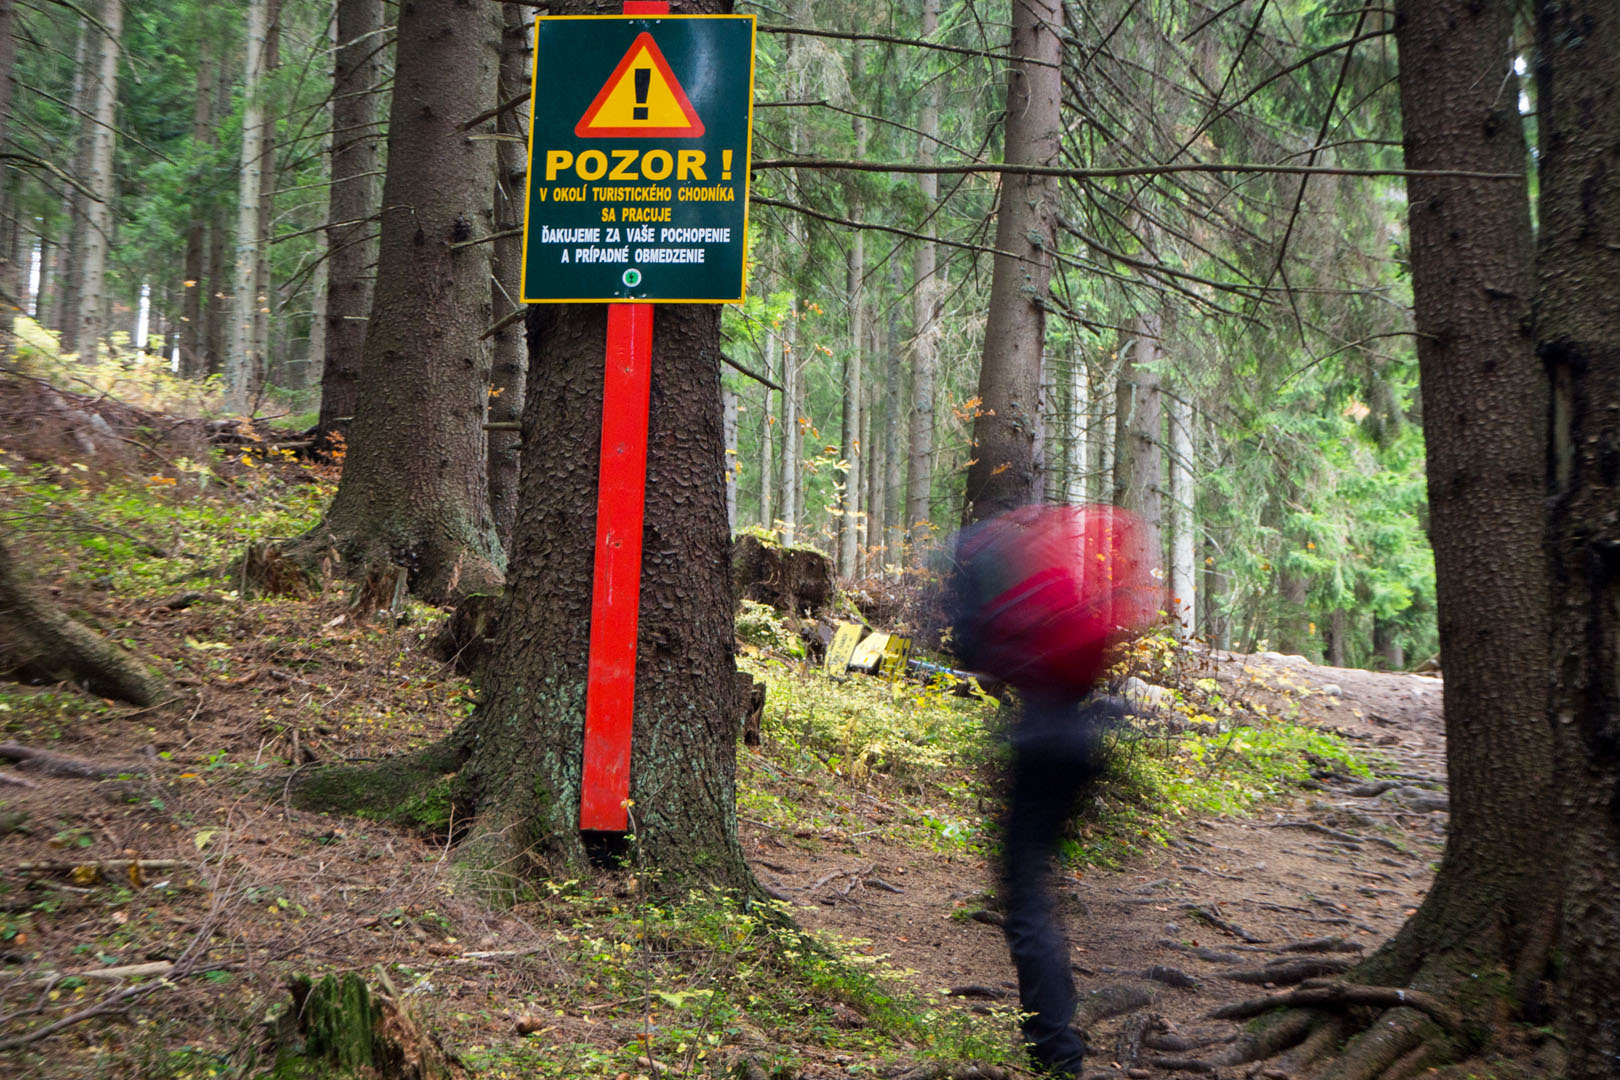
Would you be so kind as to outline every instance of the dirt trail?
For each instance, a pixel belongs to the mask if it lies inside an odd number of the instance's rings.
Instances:
[[[1095,871],[1061,879],[1058,886],[1091,1046],[1088,1077],[1163,1076],[1188,1052],[1172,1049],[1174,1038],[1225,1038],[1237,1030],[1232,1022],[1206,1019],[1212,1008],[1284,989],[1305,977],[1330,974],[1371,951],[1397,930],[1428,889],[1447,825],[1441,683],[1437,678],[1312,666],[1297,656],[1223,654],[1210,660],[1226,692],[1273,706],[1297,701],[1308,721],[1344,736],[1373,763],[1378,781],[1319,774],[1319,789],[1306,790],[1252,818],[1190,821],[1171,842],[1118,871]],[[998,925],[962,917],[993,885],[993,869],[981,859],[953,858],[859,836],[837,849],[809,850],[767,830],[744,826],[745,846],[762,881],[791,899],[803,924],[869,940],[924,991],[954,990],[962,1003],[1015,1002],[1013,974]]]

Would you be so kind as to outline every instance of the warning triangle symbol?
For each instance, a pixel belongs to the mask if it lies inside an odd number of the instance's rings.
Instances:
[[[575,134],[580,137],[701,137],[705,127],[650,32],[642,32],[634,41],[575,127]]]

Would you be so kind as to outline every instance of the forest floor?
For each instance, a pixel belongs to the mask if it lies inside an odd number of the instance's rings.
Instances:
[[[205,444],[210,432],[115,413],[104,395],[0,395],[0,522],[42,589],[81,620],[152,659],[173,690],[158,706],[136,709],[63,685],[0,684],[0,1078],[263,1076],[278,1059],[294,977],[356,972],[390,993],[472,1077],[666,1077],[1023,1076],[1009,968],[994,906],[996,751],[988,703],[858,676],[835,685],[776,637],[743,645],[744,665],[770,683],[762,746],[738,749],[739,811],[744,847],[760,880],[805,934],[720,894],[669,895],[635,867],[540,883],[514,907],[492,912],[458,872],[443,807],[422,806],[420,828],[296,811],[284,797],[293,770],[405,751],[443,735],[472,710],[476,691],[430,648],[442,612],[416,604],[371,615],[340,580],[300,597],[249,598],[227,569],[248,543],[299,535],[331,494],[333,473],[267,450],[250,430],[226,453]],[[1136,659],[1155,706],[1115,741],[1120,761],[1075,830],[1059,889],[1099,1077],[1151,1075],[1180,1056],[1175,1039],[1227,1038],[1236,1026],[1204,1019],[1212,1008],[1338,968],[1390,936],[1423,895],[1445,834],[1444,752],[1437,678],[1313,667],[1296,657],[1175,651],[1159,644]],[[96,779],[46,775],[26,753],[41,750],[115,767]]]
[[[1211,1010],[1341,970],[1392,936],[1424,896],[1443,847],[1447,819],[1440,679],[1317,666],[1295,655],[1206,654],[1203,668],[1233,695],[1280,710],[1300,706],[1304,720],[1350,741],[1373,768],[1373,778],[1318,767],[1308,787],[1243,816],[1187,817],[1166,839],[1113,867],[1064,871],[1055,880],[1059,914],[1069,934],[1083,1020],[1090,1018],[1088,1077],[1145,1076],[1182,1071],[1188,1058],[1177,1038],[1217,1046],[1235,1034],[1234,1023],[1208,1020]],[[745,826],[746,845],[761,880],[794,899],[794,914],[804,925],[874,942],[921,988],[980,1001],[1016,1001],[1016,986],[995,910],[994,863],[983,856],[933,853],[875,836],[829,844],[782,830]],[[872,799],[870,822],[884,822],[888,808]]]

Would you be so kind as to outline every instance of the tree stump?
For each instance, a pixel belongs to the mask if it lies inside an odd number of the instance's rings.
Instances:
[[[836,596],[834,565],[829,557],[812,548],[782,545],[753,534],[743,534],[737,538],[733,548],[733,583],[737,598],[766,604],[788,615],[818,614],[830,608]]]
[[[738,671],[736,677],[742,710],[741,737],[745,746],[755,747],[761,744],[761,731],[762,719],[766,701],[766,683],[756,681],[749,673]]]
[[[460,1080],[467,1074],[453,1056],[445,1052],[431,1035],[422,1031],[397,1001],[397,993],[384,976],[382,989],[375,993],[360,975],[350,972],[335,977],[328,974],[317,983],[301,975],[290,984],[294,1010],[284,1018],[278,1037],[278,1069],[296,1058],[346,1072],[392,1080]]]

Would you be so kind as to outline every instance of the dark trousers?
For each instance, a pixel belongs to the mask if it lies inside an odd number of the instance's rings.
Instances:
[[[1085,1046],[1082,1036],[1070,1026],[1077,1005],[1068,944],[1056,921],[1049,875],[1064,826],[1078,797],[1098,772],[1101,732],[1120,707],[1106,699],[1071,700],[1026,693],[1020,717],[1011,733],[1011,786],[1003,849],[1004,931],[1017,972],[1022,1012],[1028,1014],[1022,1029],[1032,1055],[1043,1067],[1060,1074],[1079,1075]]]

